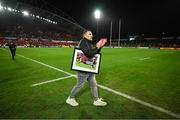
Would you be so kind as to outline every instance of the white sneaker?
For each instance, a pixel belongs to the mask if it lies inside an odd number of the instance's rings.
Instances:
[[[76,102],[75,98],[72,98],[68,97],[66,101],[66,103],[72,106],[78,106],[80,104]]]
[[[97,100],[93,102],[93,105],[98,106],[106,106],[108,104],[106,102],[102,101],[103,99],[102,98],[98,98]]]

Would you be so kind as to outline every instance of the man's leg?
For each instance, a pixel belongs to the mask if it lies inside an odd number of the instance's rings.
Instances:
[[[15,55],[15,50],[12,50],[12,57],[14,61]]]
[[[93,96],[93,99],[96,100],[98,99],[98,93],[97,84],[95,76],[95,74],[89,73],[90,74],[87,80],[88,80],[89,85],[91,89],[91,92]]]
[[[14,50],[10,49],[11,55],[13,60],[14,60],[13,51]]]
[[[75,98],[76,95],[80,90],[83,86],[84,85],[84,81],[88,78],[88,74],[86,73],[78,72],[78,76],[77,83],[73,88],[70,95],[70,98]]]
[[[108,104],[105,102],[101,100],[103,99],[99,98],[98,97],[97,83],[96,81],[95,74],[90,74],[88,78],[88,80],[91,90],[93,97],[94,100],[93,105],[98,106],[105,106]]]
[[[78,76],[77,83],[72,90],[69,97],[67,98],[66,103],[72,106],[78,106],[79,104],[80,103],[76,102],[75,97],[76,95],[80,90],[83,86],[84,84],[85,79],[87,79],[88,75],[87,73],[78,72]]]

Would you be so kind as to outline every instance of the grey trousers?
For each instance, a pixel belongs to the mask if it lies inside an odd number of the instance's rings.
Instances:
[[[83,86],[85,81],[86,80],[87,80],[91,89],[91,92],[94,100],[97,100],[98,98],[97,81],[96,83],[96,81],[95,74],[92,73],[78,72],[78,76],[76,77],[78,77],[76,85],[75,85],[71,91],[70,96],[70,98],[75,98],[76,95],[80,90]]]

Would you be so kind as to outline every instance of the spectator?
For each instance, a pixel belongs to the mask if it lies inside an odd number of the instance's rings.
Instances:
[[[16,51],[16,46],[15,42],[11,42],[9,45],[9,47],[12,57],[13,61],[15,59]]]

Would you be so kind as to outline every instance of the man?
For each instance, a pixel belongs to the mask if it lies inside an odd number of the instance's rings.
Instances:
[[[15,59],[16,51],[16,44],[13,42],[12,41],[9,45],[9,47],[12,57],[13,61]]]
[[[102,101],[102,100],[98,95],[97,85],[96,81],[95,74],[86,72],[82,72],[78,71],[78,76],[77,74],[78,80],[77,78],[77,83],[71,91],[70,95],[69,96],[66,101],[66,103],[72,106],[78,106],[79,104],[75,99],[76,94],[78,93],[83,86],[84,84],[85,80],[87,80],[90,86],[92,95],[94,100],[93,105],[98,106],[106,106],[107,104],[106,102]],[[99,42],[95,45],[92,44],[92,40],[93,36],[91,31],[87,30],[83,33],[83,38],[80,43],[79,46],[79,47],[83,52],[87,58],[92,58],[95,54],[99,53],[101,48],[104,46],[106,42]]]

